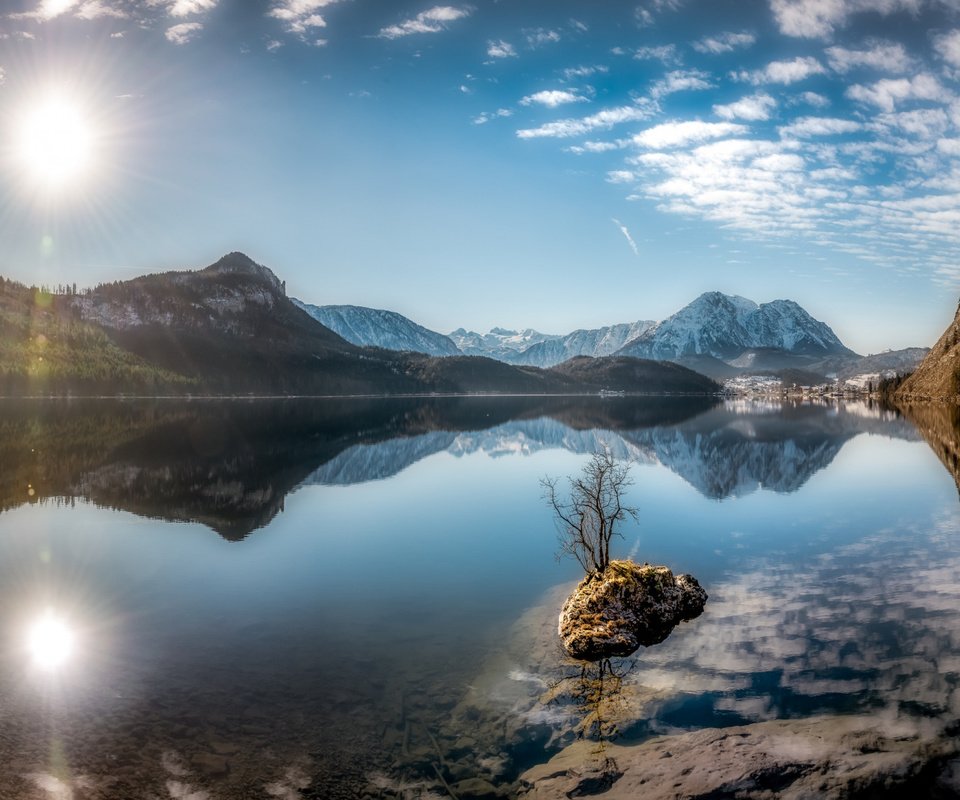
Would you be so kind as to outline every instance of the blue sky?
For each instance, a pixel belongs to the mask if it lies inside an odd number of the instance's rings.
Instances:
[[[0,274],[29,282],[92,284],[161,269],[205,266],[227,251],[241,249],[285,278],[290,293],[315,304],[348,303],[394,309],[436,330],[532,327],[551,333],[668,315],[703,291],[716,289],[762,301],[783,297],[797,300],[860,353],[932,343],[954,315],[960,282],[960,16],[955,0],[648,0],[626,3],[505,0],[442,4],[371,0],[1,0],[0,5],[0,242]],[[39,181],[37,162],[23,160],[23,123],[49,95],[70,108],[85,149],[82,169],[62,180],[60,162]]]

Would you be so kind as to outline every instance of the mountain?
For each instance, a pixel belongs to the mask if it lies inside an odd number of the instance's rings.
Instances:
[[[520,331],[494,327],[487,335],[459,328],[449,334],[449,338],[453,341],[459,350],[466,355],[485,356],[513,364],[519,353],[536,344],[561,338],[557,335],[543,334],[532,329]]]
[[[355,345],[379,347],[390,350],[419,352],[436,356],[460,355],[461,351],[450,338],[426,328],[395,312],[349,305],[333,305],[317,306],[291,298],[293,303],[323,325]]]
[[[79,294],[67,290],[56,295],[3,280],[0,288],[0,394],[97,394],[298,395],[321,396],[446,393],[583,394],[608,389],[627,392],[715,392],[719,388],[691,372],[679,380],[671,368],[658,365],[613,370],[601,358],[572,372],[511,365],[485,357],[439,356],[353,345],[309,315],[286,296],[285,285],[272,271],[241,253],[230,253],[203,270],[159,273],[99,286]]]
[[[579,329],[565,336],[547,339],[531,345],[511,358],[512,363],[543,367],[550,367],[577,356],[603,357],[611,355],[639,337],[656,324],[652,321],[638,321],[633,323],[621,323],[597,329]]]
[[[953,321],[913,373],[896,392],[896,399],[931,399],[956,401],[960,395],[960,327],[960,305]]]
[[[595,386],[601,389],[616,389],[621,386],[657,386],[656,393],[712,393],[718,390],[718,384],[706,377],[678,364],[619,356],[600,358],[579,356],[551,368],[547,372],[564,376],[580,383]]]
[[[797,355],[822,356],[833,354],[853,355],[826,324],[816,320],[795,302],[788,300],[777,300],[759,305],[745,298],[725,295],[718,291],[704,294],[621,349],[617,354],[646,358],[677,360],[687,356],[711,356],[723,360],[734,359],[748,349],[769,348]]]

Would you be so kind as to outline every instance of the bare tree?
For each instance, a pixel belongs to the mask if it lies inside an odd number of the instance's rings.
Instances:
[[[588,574],[602,573],[610,562],[610,542],[619,532],[616,526],[628,516],[636,520],[638,516],[638,509],[623,504],[625,489],[634,483],[629,474],[629,463],[620,462],[612,456],[608,448],[592,455],[579,477],[569,479],[570,489],[569,497],[565,500],[559,497],[557,489],[559,478],[545,478],[541,480],[544,498],[553,511],[560,543],[558,556],[573,555]]]

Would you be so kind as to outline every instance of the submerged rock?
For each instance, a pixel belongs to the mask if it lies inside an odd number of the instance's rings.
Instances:
[[[694,619],[702,613],[708,595],[693,576],[684,574],[675,577],[670,569],[664,566],[639,565],[629,561],[612,561],[603,573],[590,575],[583,579],[564,604],[559,617],[559,633],[565,650],[575,659],[588,660],[630,655],[641,646],[649,646],[664,641],[680,622]]]

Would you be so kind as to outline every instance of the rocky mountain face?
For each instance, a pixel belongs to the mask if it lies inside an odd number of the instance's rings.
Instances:
[[[852,354],[826,324],[811,317],[802,307],[790,300],[777,300],[759,305],[745,298],[712,292],[704,294],[621,349],[618,354],[647,358],[677,360],[690,356],[710,356],[724,360],[735,358],[750,349],[768,348],[801,355],[822,356],[833,354]]]
[[[897,391],[896,398],[901,400],[918,399],[957,400],[960,395],[960,306],[953,321],[913,373]]]
[[[632,323],[621,323],[597,329],[579,329],[565,336],[545,340],[529,346],[512,357],[512,363],[543,367],[550,367],[577,356],[603,357],[612,355],[629,343],[635,340],[655,325],[654,321],[639,321]]]
[[[536,344],[561,338],[556,335],[544,334],[532,329],[526,329],[522,331],[511,330],[497,327],[486,334],[481,334],[460,328],[450,333],[449,337],[464,355],[484,356],[513,363],[519,353]]]
[[[419,352],[435,356],[461,355],[461,351],[449,337],[426,328],[396,312],[349,305],[331,305],[317,306],[292,298],[293,303],[323,325],[355,345],[379,347],[390,350]]]

